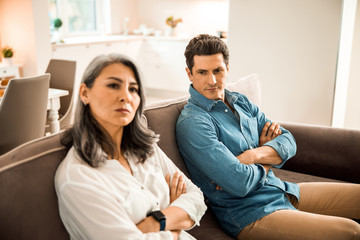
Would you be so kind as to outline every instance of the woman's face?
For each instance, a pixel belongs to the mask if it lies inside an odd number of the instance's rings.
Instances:
[[[84,83],[80,86],[80,97],[83,102],[89,104],[90,111],[94,118],[111,134],[117,131],[132,122],[133,119],[140,104],[139,87],[132,70],[128,67],[120,63],[114,63],[104,68],[94,82],[92,88],[88,88]]]

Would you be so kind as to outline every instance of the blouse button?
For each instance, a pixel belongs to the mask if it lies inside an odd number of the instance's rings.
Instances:
[[[228,109],[225,109],[226,114],[228,111]]]
[[[157,203],[156,201],[156,205],[159,205],[158,201]]]
[[[144,190],[144,188],[145,187],[141,186],[141,189]]]

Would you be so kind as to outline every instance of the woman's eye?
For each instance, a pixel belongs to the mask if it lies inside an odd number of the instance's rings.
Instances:
[[[132,87],[131,89],[130,87],[130,92],[138,93],[139,92],[138,88],[134,87]]]
[[[112,84],[108,84],[108,87],[115,89],[116,89],[120,86],[119,85],[115,83],[110,83]]]

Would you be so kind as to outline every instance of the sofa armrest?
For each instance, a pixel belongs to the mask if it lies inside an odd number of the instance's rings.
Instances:
[[[356,183],[360,183],[360,131],[356,130],[344,129],[311,125],[282,122],[281,125],[292,133],[295,138],[297,145],[297,154],[285,164],[283,168],[289,170],[318,176]]]

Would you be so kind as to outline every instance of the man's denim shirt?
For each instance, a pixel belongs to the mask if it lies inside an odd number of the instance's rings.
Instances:
[[[271,169],[267,175],[263,166],[258,164],[250,165],[241,164],[236,156],[249,149],[259,147],[259,137],[266,122],[269,121],[256,105],[250,102],[246,96],[225,90],[225,98],[234,109],[234,114],[222,100],[210,100],[206,98],[190,86],[190,99],[178,119],[176,129],[177,139],[180,151],[185,161],[193,182],[198,185],[209,200],[210,206],[214,212],[221,226],[226,232],[234,237],[247,225],[279,209],[295,209],[289,201],[286,194],[295,195],[299,200],[299,186],[294,183],[285,182],[276,177]],[[279,168],[296,153],[296,143],[290,132],[281,127],[282,134],[265,144],[276,150],[282,159],[282,164],[273,167]],[[223,190],[215,190],[218,184]]]

